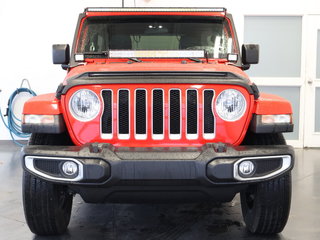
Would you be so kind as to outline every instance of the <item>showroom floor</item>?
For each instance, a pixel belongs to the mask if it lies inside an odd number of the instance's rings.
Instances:
[[[21,198],[21,181],[22,171],[19,158],[20,149],[11,143],[2,141],[0,145],[0,239],[62,239],[121,239],[125,240],[146,239],[156,239],[160,240],[171,239],[187,240],[196,239],[275,239],[279,240],[290,239],[320,239],[320,150],[311,149],[301,150],[296,150],[296,164],[293,173],[293,199],[290,217],[287,225],[282,234],[269,237],[261,236],[253,236],[246,231],[242,218],[238,195],[231,203],[221,205],[213,204],[154,205],[150,204],[133,205],[103,204],[85,204],[78,195],[74,200],[73,211],[68,233],[59,237],[37,237],[30,232],[25,222]]]

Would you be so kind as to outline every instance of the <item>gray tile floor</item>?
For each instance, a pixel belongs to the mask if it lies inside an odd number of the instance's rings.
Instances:
[[[293,197],[291,213],[287,226],[281,234],[269,237],[252,235],[246,231],[242,218],[238,195],[231,203],[219,205],[210,204],[160,205],[148,205],[88,204],[84,203],[80,197],[75,197],[74,202],[72,216],[68,231],[64,236],[46,238],[33,235],[29,230],[25,222],[21,198],[21,181],[22,171],[19,159],[20,148],[8,142],[0,142],[0,240],[15,239],[108,239],[112,240],[116,239],[127,240],[144,239],[156,239],[160,240],[169,239],[200,239],[282,239],[320,239],[320,150],[312,149],[296,149],[296,163],[293,173]]]

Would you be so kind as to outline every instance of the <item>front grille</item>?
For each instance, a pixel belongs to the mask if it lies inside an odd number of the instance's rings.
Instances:
[[[103,139],[131,139],[144,140],[150,137],[154,140],[160,140],[167,138],[172,140],[187,139],[196,139],[200,138],[209,139],[214,139],[215,135],[215,119],[212,107],[212,103],[214,98],[214,90],[210,89],[199,90],[190,88],[184,89],[175,88],[169,89],[156,88],[149,90],[142,88],[134,89],[120,89],[116,90],[110,89],[104,89],[101,94],[104,103],[104,107],[101,118],[101,135]]]

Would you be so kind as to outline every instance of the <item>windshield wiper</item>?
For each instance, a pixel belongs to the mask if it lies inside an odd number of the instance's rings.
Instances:
[[[203,61],[197,58],[189,57],[188,59],[198,63],[203,63]]]
[[[102,51],[100,52],[84,52],[81,54],[86,55],[100,56],[104,56],[108,57],[109,55],[109,51]],[[143,62],[143,61],[135,57],[130,57],[126,58],[133,62]]]
[[[93,55],[104,56],[108,56],[109,51],[103,51],[99,52],[84,52],[81,54],[86,55]]]
[[[131,58],[126,58],[128,59],[135,62],[143,62],[143,61],[135,57],[129,57]]]

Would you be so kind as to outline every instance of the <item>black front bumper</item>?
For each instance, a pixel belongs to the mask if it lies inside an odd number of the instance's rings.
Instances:
[[[116,148],[108,144],[89,144],[84,146],[44,146],[36,145],[24,147],[22,154],[23,166],[25,170],[45,180],[68,185],[70,189],[79,194],[88,202],[134,202],[144,200],[148,201],[156,199],[160,201],[169,198],[170,200],[181,199],[185,201],[196,199],[212,199],[220,201],[230,201],[236,193],[240,191],[250,183],[269,180],[284,174],[293,168],[294,160],[294,152],[291,146],[244,146],[234,147],[221,144],[207,144],[200,148]],[[256,169],[253,174],[244,177],[238,170],[239,164],[246,160],[252,161]],[[66,161],[75,162],[78,166],[78,171],[76,175],[70,177],[63,173],[61,165]]]

